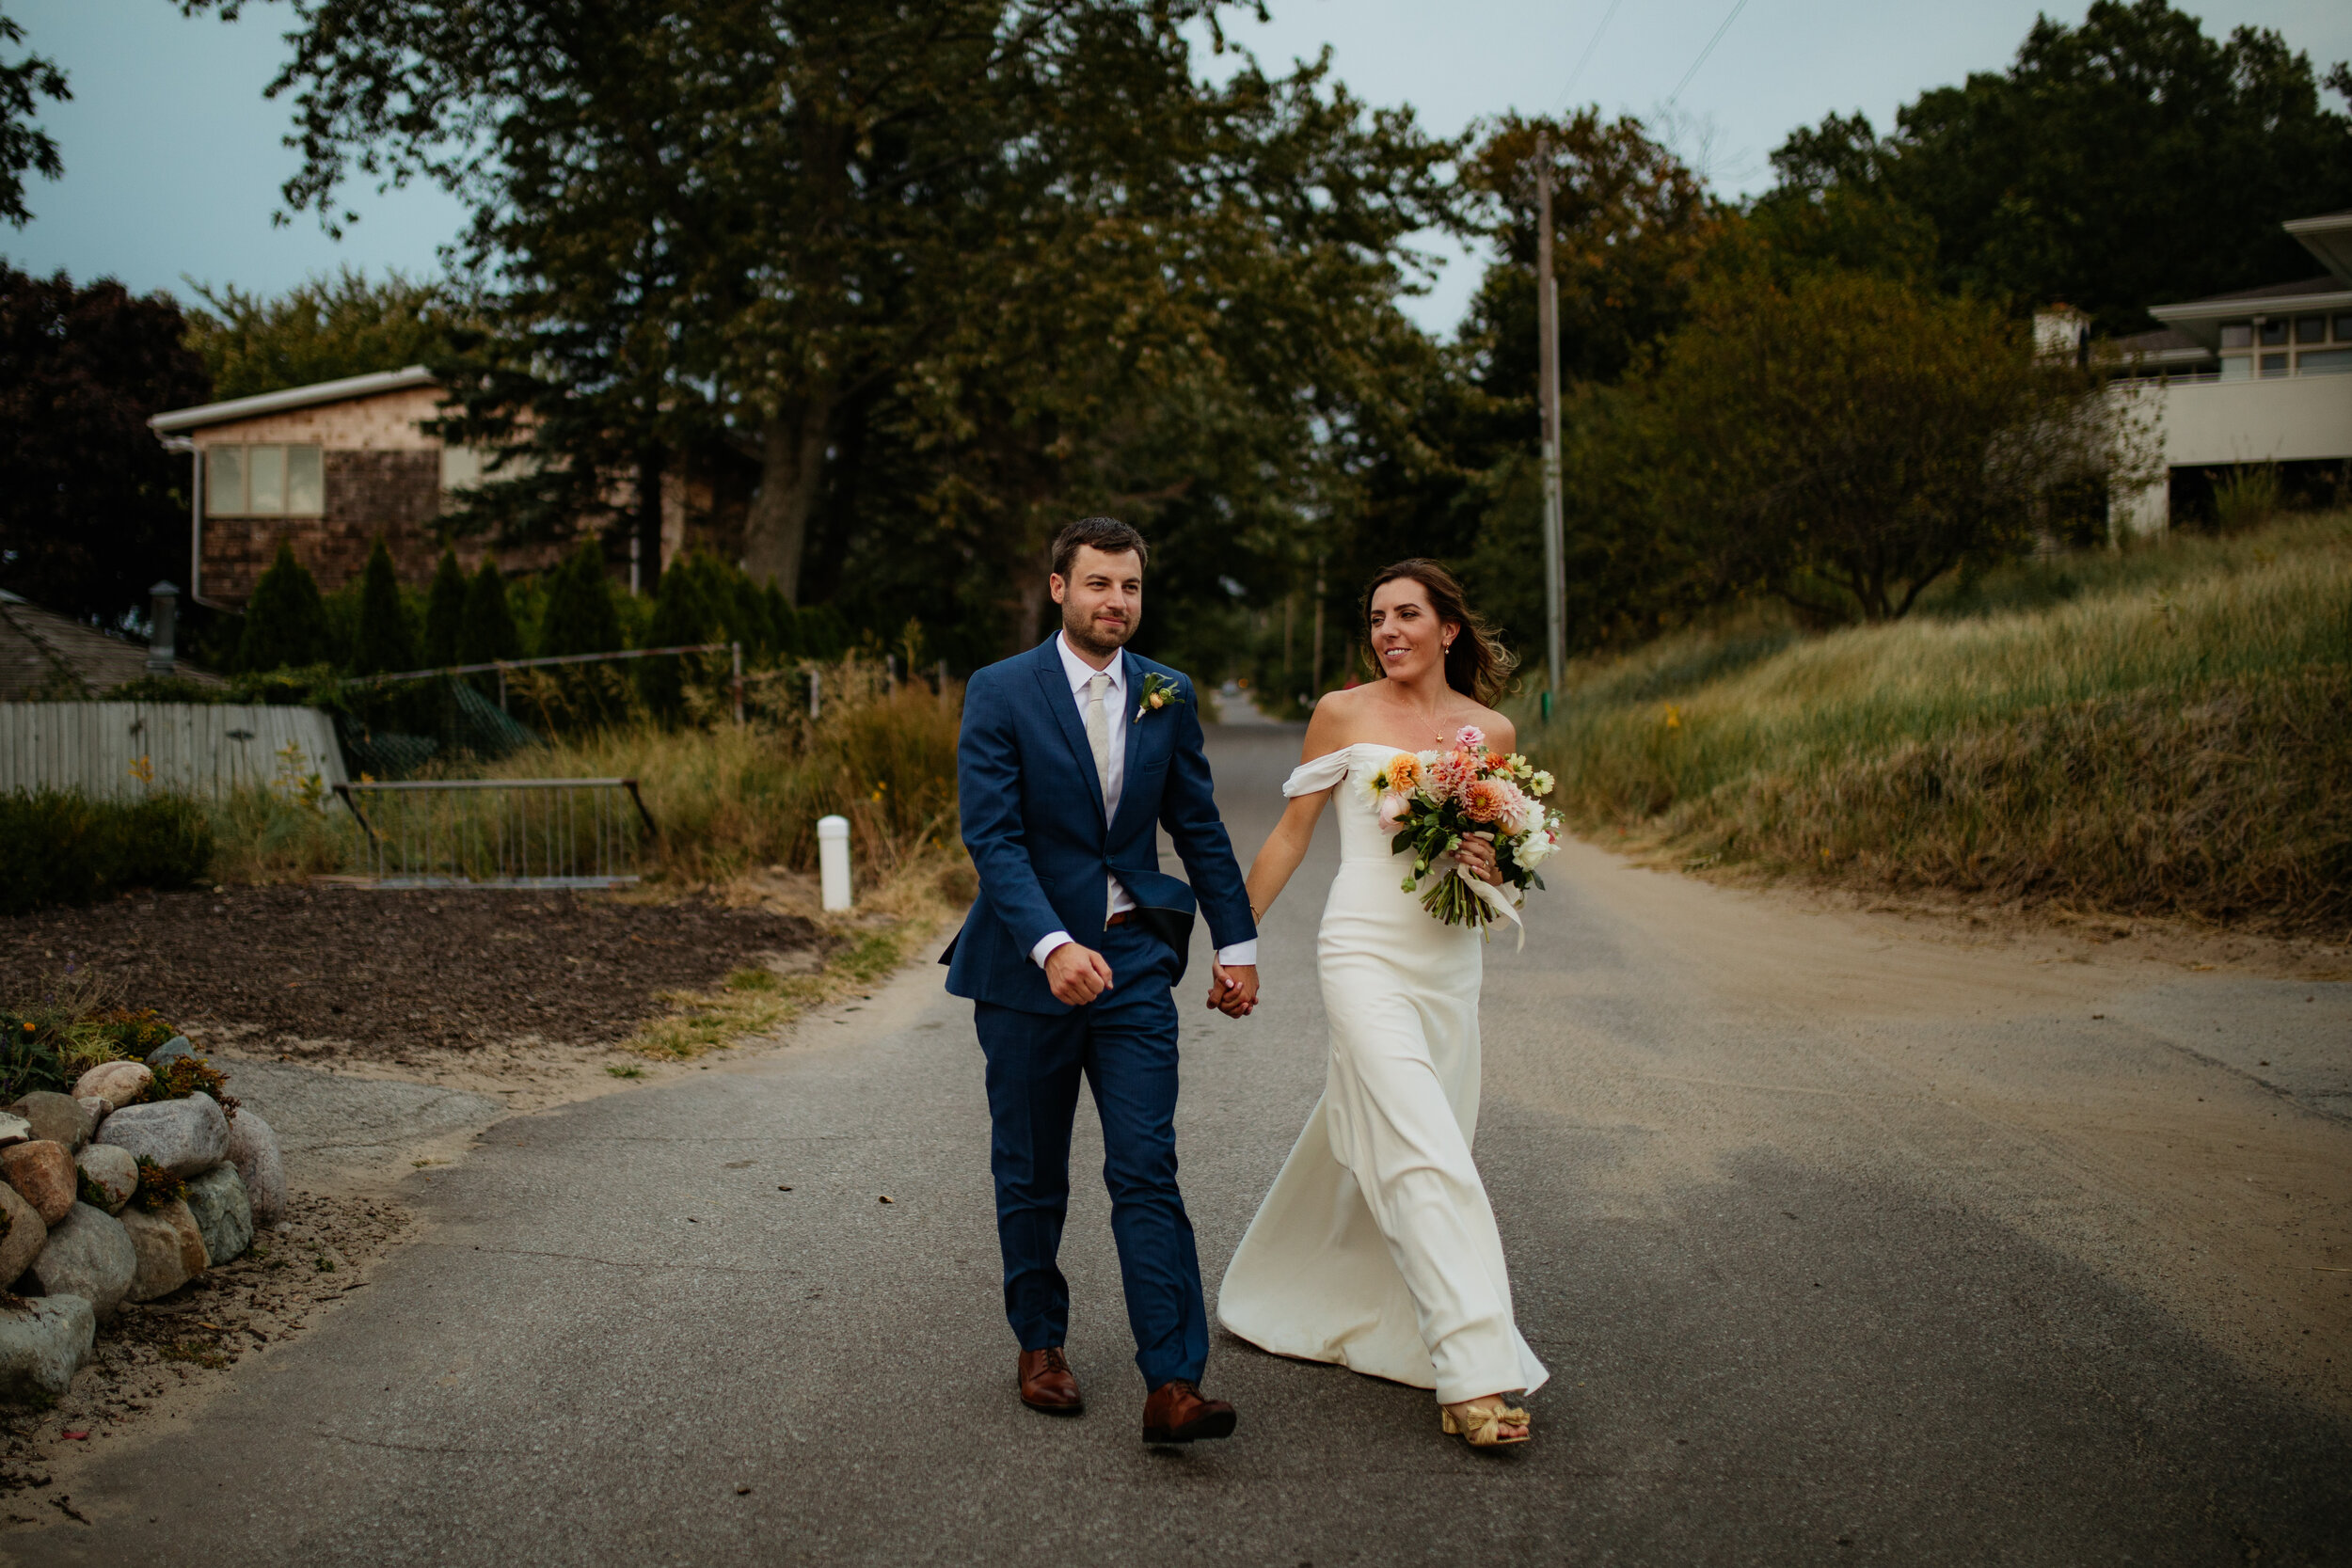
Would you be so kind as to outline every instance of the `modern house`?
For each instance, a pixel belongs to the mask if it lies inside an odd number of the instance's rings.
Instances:
[[[283,539],[326,592],[359,575],[377,537],[384,538],[404,580],[427,580],[443,546],[436,525],[453,495],[485,477],[484,453],[446,444],[423,427],[441,413],[442,392],[429,371],[417,365],[161,413],[148,421],[168,448],[191,452],[196,467],[190,561],[191,597],[214,607],[241,610]],[[686,485],[664,486],[663,561],[686,544]],[[500,564],[509,571],[544,568],[558,557],[560,545],[499,549]],[[476,567],[488,547],[477,539],[453,541],[469,571]]]
[[[2162,480],[2110,499],[2113,531],[2152,534],[2209,505],[2216,478],[2246,465],[2276,465],[2288,489],[2310,491],[2352,482],[2352,211],[2290,221],[2283,226],[2328,269],[2320,275],[2151,309],[2163,327],[2107,344],[2120,372],[2110,395],[2133,398],[2160,448]]]

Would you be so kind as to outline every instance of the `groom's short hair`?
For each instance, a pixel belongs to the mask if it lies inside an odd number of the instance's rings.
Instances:
[[[1052,553],[1052,572],[1067,580],[1079,547],[1088,546],[1107,554],[1135,552],[1139,569],[1148,566],[1149,549],[1143,536],[1134,527],[1104,515],[1079,519],[1066,526],[1056,538]]]

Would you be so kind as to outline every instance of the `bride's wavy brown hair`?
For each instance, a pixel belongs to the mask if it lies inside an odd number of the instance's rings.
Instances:
[[[1375,670],[1380,668],[1376,651],[1372,649],[1369,617],[1375,594],[1382,587],[1398,579],[1412,579],[1425,591],[1431,610],[1442,623],[1451,623],[1461,628],[1445,656],[1444,667],[1449,687],[1491,708],[1506,692],[1518,660],[1487,623],[1469,609],[1463,589],[1454,576],[1438,562],[1424,558],[1408,558],[1381,570],[1364,589],[1361,603],[1363,632]]]

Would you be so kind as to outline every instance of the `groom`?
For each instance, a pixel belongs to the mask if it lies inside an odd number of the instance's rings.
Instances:
[[[1183,674],[1123,651],[1139,624],[1147,545],[1131,526],[1099,516],[1070,524],[1055,542],[1049,588],[1063,615],[1060,632],[1036,649],[976,672],[967,685],[959,752],[961,831],[977,873],[978,895],[947,955],[949,992],[971,999],[986,1068],[1006,1311],[1019,1343],[1019,1397],[1039,1411],[1075,1415],[1083,1402],[1064,1354],[1070,1291],[1056,1263],[1069,1196],[1068,1158],[1080,1080],[1087,1079],[1101,1118],[1123,1293],[1146,1386],[1143,1440],[1156,1444],[1229,1436],[1236,1421],[1232,1405],[1200,1396],[1208,1331],[1193,1232],[1177,1184],[1172,1120],[1178,1093],[1178,1020],[1170,990],[1183,975],[1197,901],[1218,945],[1209,1005],[1244,1017],[1257,996],[1255,933],[1243,879],[1216,808],[1194,690]],[[1166,827],[1194,885],[1158,871],[1155,826]]]

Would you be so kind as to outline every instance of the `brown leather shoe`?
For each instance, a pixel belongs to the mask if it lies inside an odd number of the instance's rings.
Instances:
[[[1018,1367],[1018,1385],[1021,1401],[1033,1409],[1054,1415],[1074,1415],[1083,1411],[1083,1402],[1077,1383],[1060,1346],[1020,1353]]]
[[[1234,1431],[1237,1418],[1233,1406],[1225,1402],[1203,1399],[1189,1381],[1173,1379],[1152,1391],[1144,1411],[1143,1439],[1148,1445],[1180,1444],[1229,1436]]]

